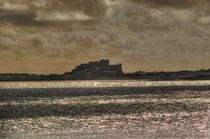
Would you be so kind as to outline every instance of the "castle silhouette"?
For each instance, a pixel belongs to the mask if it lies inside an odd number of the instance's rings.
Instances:
[[[71,74],[75,76],[76,77],[98,77],[105,76],[103,77],[107,76],[105,77],[114,76],[119,76],[123,74],[122,68],[122,64],[112,65],[110,65],[109,59],[102,59],[99,61],[90,62],[86,64],[81,64],[77,66],[76,67],[76,68],[72,70]]]

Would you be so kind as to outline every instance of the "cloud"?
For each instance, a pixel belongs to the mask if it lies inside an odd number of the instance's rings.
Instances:
[[[103,0],[60,0],[55,0],[53,1],[49,0],[45,0],[43,3],[39,2],[39,4],[36,2],[34,2],[34,6],[37,8],[36,11],[37,13],[38,11],[37,17],[38,19],[42,20],[89,20],[93,18],[100,18],[104,13],[106,9],[105,9],[104,5]]]
[[[34,22],[35,14],[36,13],[10,13],[6,14],[0,15],[0,20],[1,22],[5,22],[7,23],[9,22],[14,24],[23,25],[33,25],[37,24],[38,25],[39,23],[35,21]]]
[[[207,2],[209,2],[209,0],[200,0],[202,1],[194,0],[131,0],[136,3],[145,4],[153,8],[161,8],[165,7],[178,9],[182,9],[191,8],[199,5],[200,4]]]
[[[52,12],[48,13],[44,12],[37,12],[37,15],[35,19],[37,21],[76,21],[89,20],[93,19],[89,16],[84,14],[85,13],[74,12],[68,13]]]
[[[8,3],[4,3],[2,4],[1,4],[0,8],[4,10],[13,10],[20,11],[24,11],[28,10],[28,9],[27,5],[23,4],[16,4]]]
[[[31,26],[38,25],[56,25],[56,22],[60,22],[58,24],[62,22],[68,22],[82,21],[95,20],[102,17],[105,11],[105,8],[103,2],[98,0],[87,0],[89,1],[81,0],[53,0],[55,1],[47,0],[38,1],[33,0],[29,1],[24,0],[12,1],[14,0],[10,0],[6,1],[0,1],[0,22],[10,22],[14,24],[21,25],[33,25]]]
[[[210,35],[209,31],[210,27],[208,0],[202,0],[203,3],[197,0],[178,0],[174,1],[170,0],[29,0],[0,0],[0,65],[4,65],[0,72],[24,72],[53,73],[57,72],[62,73],[70,70],[79,63],[81,63],[102,58],[109,58],[115,63],[122,62],[124,66],[125,71],[145,70],[149,71],[160,70],[176,70],[209,68],[208,62],[210,50],[209,46],[210,42],[208,38]]]

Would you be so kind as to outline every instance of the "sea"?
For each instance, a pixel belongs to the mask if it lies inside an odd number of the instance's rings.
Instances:
[[[32,82],[0,82],[0,139],[78,139],[166,139],[210,139],[210,81],[154,81],[132,80],[95,80],[89,81],[85,80],[83,81],[54,81]]]

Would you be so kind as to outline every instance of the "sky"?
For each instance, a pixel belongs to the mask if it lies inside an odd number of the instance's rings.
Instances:
[[[101,59],[101,58],[110,59],[112,64],[122,63],[124,72],[145,71],[169,71],[206,69],[210,68],[210,0],[0,0],[0,73],[63,73],[71,70],[78,64]]]

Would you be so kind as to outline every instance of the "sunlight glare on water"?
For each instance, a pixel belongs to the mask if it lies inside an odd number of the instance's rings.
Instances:
[[[180,86],[199,85],[210,85],[210,81],[149,81],[127,80],[120,80],[116,81],[102,80],[104,81],[99,80],[97,81],[56,81],[48,82],[44,81],[40,82],[1,82],[0,84],[0,88],[20,89],[22,89],[27,88],[25,89],[34,88],[68,88],[72,87],[76,88],[97,87],[105,87],[103,88],[110,87],[130,87],[149,86]]]
[[[57,138],[133,138],[198,138],[207,139],[210,125],[209,122],[210,91],[208,87],[210,85],[210,81],[139,81],[135,80],[131,81],[127,80],[125,81],[80,81],[36,82],[4,82],[0,83],[0,138]],[[180,86],[188,86],[188,88],[183,88]],[[169,89],[161,88],[162,87],[169,87]],[[145,89],[140,89],[143,87],[148,87]],[[155,86],[155,89],[149,89]],[[176,88],[173,86],[179,86]],[[196,88],[192,86],[197,86]]]

